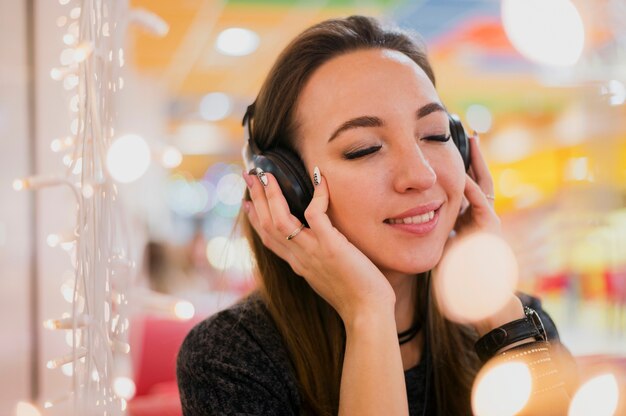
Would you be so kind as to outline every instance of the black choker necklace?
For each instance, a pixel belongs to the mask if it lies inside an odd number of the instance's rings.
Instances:
[[[412,326],[406,330],[402,332],[398,333],[399,344],[401,345],[406,343],[410,341],[418,334],[421,329],[421,322],[418,321]]]

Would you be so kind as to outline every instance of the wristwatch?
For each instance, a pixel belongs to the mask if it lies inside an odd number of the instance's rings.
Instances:
[[[516,342],[529,338],[533,338],[537,341],[546,341],[547,339],[544,326],[537,312],[528,306],[524,306],[524,318],[512,321],[494,329],[480,338],[475,344],[475,349],[480,359],[485,362],[495,355],[501,349]]]

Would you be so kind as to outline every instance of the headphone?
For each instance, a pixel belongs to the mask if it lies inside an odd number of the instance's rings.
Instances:
[[[283,147],[275,147],[265,150],[259,148],[256,141],[252,138],[251,123],[254,113],[254,103],[248,106],[242,121],[242,125],[247,127],[248,138],[242,152],[243,159],[247,171],[259,168],[274,175],[289,206],[291,213],[300,220],[303,224],[308,225],[304,216],[305,211],[313,197],[313,185],[302,160],[294,151]],[[466,171],[470,168],[470,150],[467,136],[458,115],[448,113],[451,138],[461,154]]]

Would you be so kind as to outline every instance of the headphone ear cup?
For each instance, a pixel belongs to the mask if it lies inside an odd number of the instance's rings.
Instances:
[[[297,155],[289,150],[280,148],[280,149],[267,150],[260,155],[252,155],[252,166],[260,168],[264,171],[272,173],[276,179],[289,206],[290,212],[308,227],[304,214],[313,197],[313,186],[311,181],[307,174],[303,163]]]
[[[459,117],[455,114],[448,114],[451,135],[453,141],[459,150],[461,154],[463,160],[464,166],[466,171],[468,171],[470,166],[470,151],[469,142],[466,134],[462,124]]]

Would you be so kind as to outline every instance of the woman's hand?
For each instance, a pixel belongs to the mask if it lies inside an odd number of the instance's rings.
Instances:
[[[466,179],[464,194],[468,204],[461,212],[454,227],[456,235],[448,240],[445,250],[449,249],[456,239],[471,232],[487,232],[501,235],[501,226],[500,219],[496,214],[493,206],[494,198],[494,191],[493,180],[480,150],[478,137],[475,133],[469,140],[471,155],[471,164]],[[481,336],[493,329],[508,322],[524,317],[523,306],[518,297],[511,293],[509,300],[501,310],[495,315],[491,316],[484,320],[474,323],[474,327]]]
[[[462,211],[457,220],[454,228],[457,235],[462,235],[470,232],[483,231],[497,234],[501,234],[501,227],[500,220],[497,216],[493,207],[494,197],[494,190],[493,181],[487,165],[483,157],[479,147],[479,139],[477,133],[469,138],[471,161],[469,172],[466,176],[466,181],[464,195],[468,204]]]
[[[319,174],[319,184],[315,186],[314,197],[304,214],[310,227],[297,231],[303,224],[291,214],[287,203],[274,176],[269,173],[257,171],[258,181],[253,175],[243,174],[249,189],[252,201],[244,201],[244,206],[251,224],[262,240],[263,244],[288,263],[296,273],[306,279],[310,286],[336,310],[346,324],[353,322],[361,314],[379,313],[382,308],[393,314],[395,299],[395,294],[389,282],[375,265],[342,234],[334,227],[326,213],[329,202],[329,194],[325,179]],[[286,237],[295,234],[290,240]]]

